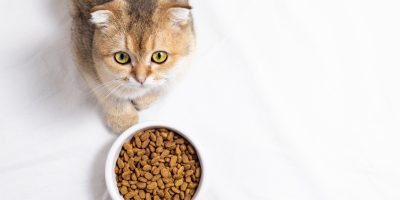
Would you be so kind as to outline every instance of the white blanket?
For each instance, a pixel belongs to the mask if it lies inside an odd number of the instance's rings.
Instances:
[[[206,179],[199,199],[216,200],[311,200],[400,199],[400,135],[400,58],[400,7],[398,1],[382,0],[240,0],[193,0],[193,4],[198,36],[198,55],[193,65],[181,82],[162,100],[141,114],[141,121],[160,120],[172,122],[190,128],[191,134],[199,144],[204,156]],[[103,124],[101,112],[77,74],[71,58],[69,37],[70,21],[67,9],[68,0],[35,0],[21,1],[1,0],[0,58],[0,200],[108,200],[104,179],[104,166],[107,153],[117,135],[111,133]]]

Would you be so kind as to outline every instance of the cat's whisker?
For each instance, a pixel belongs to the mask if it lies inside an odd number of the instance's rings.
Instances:
[[[110,86],[118,81],[120,79],[114,79],[114,80],[103,83],[98,85],[92,89],[91,90],[88,94],[90,95],[99,92],[99,90],[104,89],[108,86]]]
[[[92,89],[95,89],[102,86],[106,84],[112,83],[113,82],[117,80],[116,79],[102,83],[99,84]]]
[[[106,95],[107,96],[103,99],[106,100],[113,94],[117,91],[118,91],[119,88],[123,86],[123,84],[117,84],[119,85],[115,87]]]
[[[92,93],[97,93],[97,98],[99,98],[97,102],[96,100],[95,106],[97,107],[103,100],[103,102],[107,100],[107,99],[111,97],[111,95],[118,91],[118,90],[122,85],[123,84],[119,84],[110,90],[106,89],[105,87],[113,84],[118,82],[120,80],[118,79],[114,79],[114,80],[106,82],[102,84],[100,84],[93,89],[95,90],[90,93],[94,94]],[[100,97],[105,94],[107,92],[106,97]],[[101,91],[98,91],[102,89],[105,89]]]
[[[107,92],[107,87],[110,86],[111,86],[115,83],[111,83],[103,85],[102,85],[98,87],[97,88],[92,90],[89,94],[94,94],[96,95],[102,93]]]

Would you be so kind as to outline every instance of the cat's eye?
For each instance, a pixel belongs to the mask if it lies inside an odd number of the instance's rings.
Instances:
[[[115,54],[114,57],[114,58],[116,62],[123,65],[126,64],[130,63],[131,60],[129,55],[125,52],[119,52]]]
[[[162,64],[167,61],[168,57],[168,53],[164,51],[158,51],[154,53],[153,52],[152,58],[152,62],[159,64]]]

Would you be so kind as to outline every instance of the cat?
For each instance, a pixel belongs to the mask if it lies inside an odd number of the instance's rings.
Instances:
[[[190,58],[195,47],[195,34],[191,6],[187,0],[72,0],[71,9],[71,15],[73,20],[72,31],[73,50],[76,62],[89,87],[103,109],[106,122],[113,132],[120,133],[139,121],[138,111],[147,108],[162,95],[174,80]]]

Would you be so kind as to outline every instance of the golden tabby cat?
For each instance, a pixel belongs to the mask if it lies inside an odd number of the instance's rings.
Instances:
[[[88,84],[104,109],[107,123],[112,130],[118,133],[122,132],[132,125],[138,122],[138,110],[146,108],[159,97],[169,84],[176,76],[177,72],[181,69],[193,50],[195,41],[191,8],[187,0],[72,0],[72,7],[73,27],[72,32],[74,47],[74,51],[77,63]]]

